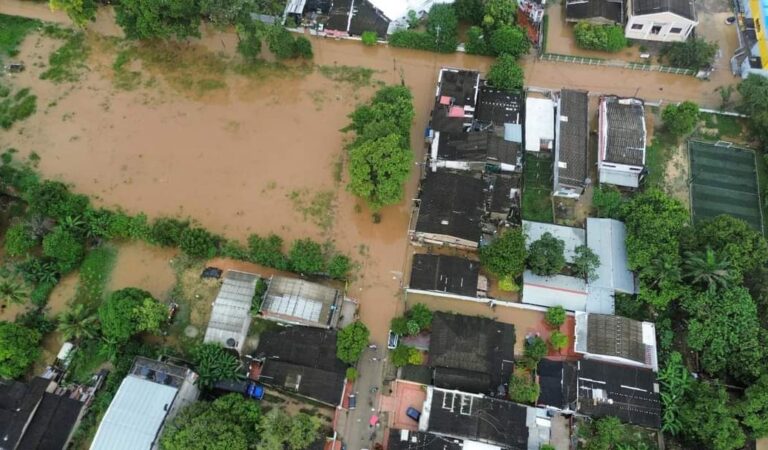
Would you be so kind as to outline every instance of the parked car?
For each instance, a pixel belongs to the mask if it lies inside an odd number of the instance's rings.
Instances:
[[[253,381],[235,380],[220,380],[213,385],[214,389],[222,391],[240,393],[250,398],[261,400],[264,398],[265,392],[264,386]]]
[[[350,394],[348,398],[348,406],[349,410],[354,410],[356,407],[356,394]]]
[[[399,340],[399,336],[396,334],[391,330],[389,330],[388,340],[388,344],[387,345],[388,349],[394,349],[398,346]]]
[[[202,278],[213,278],[218,279],[222,277],[223,272],[221,269],[214,267],[206,267],[202,272],[200,276]]]
[[[418,422],[420,420],[421,412],[412,407],[408,407],[406,411],[406,415],[410,418]]]

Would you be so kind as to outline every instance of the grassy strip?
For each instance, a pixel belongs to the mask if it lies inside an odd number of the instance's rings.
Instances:
[[[86,67],[85,62],[89,52],[89,48],[85,41],[85,34],[81,32],[76,32],[69,30],[63,30],[59,28],[52,28],[52,33],[57,33],[59,35],[66,35],[66,41],[62,46],[49,56],[49,68],[41,74],[40,78],[58,83],[65,82],[74,82],[79,80],[83,70]]]
[[[105,245],[92,250],[85,258],[80,269],[80,278],[73,304],[83,304],[92,309],[96,309],[103,298],[106,286],[115,263],[117,251],[113,246]]]
[[[551,184],[553,175],[552,158],[539,158],[532,156],[526,156],[524,171],[524,180],[522,204],[522,219],[550,223],[554,222],[551,198]]]
[[[646,167],[648,171],[644,183],[646,188],[664,188],[665,184],[666,168],[676,149],[677,143],[675,138],[662,130],[658,128],[654,130],[654,138],[651,144],[647,147],[646,154]]]
[[[41,24],[39,21],[20,17],[4,15],[0,14],[0,63],[5,56],[13,57],[17,55],[19,46],[29,32]]]
[[[318,67],[319,73],[335,82],[339,82],[348,83],[357,88],[368,86],[372,84],[372,77],[376,71],[372,69],[361,67],[348,66],[344,65],[338,66],[332,66],[322,65]]]

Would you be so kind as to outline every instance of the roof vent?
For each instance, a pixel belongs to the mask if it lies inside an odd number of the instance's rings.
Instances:
[[[448,225],[449,223],[449,221],[447,220],[441,220],[441,224],[444,225]]]
[[[562,122],[566,122],[567,124],[568,120],[568,116],[562,115],[560,117],[560,121]]]
[[[567,169],[567,162],[561,161],[559,161],[558,164],[558,168],[563,169]]]

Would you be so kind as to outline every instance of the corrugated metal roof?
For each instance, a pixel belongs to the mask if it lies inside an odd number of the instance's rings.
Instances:
[[[98,429],[90,448],[92,450],[149,450],[161,427],[177,393],[177,388],[147,380],[134,376],[128,376],[123,380]]]
[[[235,271],[229,271],[225,274],[223,283],[215,300],[205,336],[204,342],[213,342],[218,343],[226,347],[231,347],[226,343],[230,339],[234,339],[236,343],[234,348],[240,351],[247,336],[251,321],[251,307],[258,275]]]
[[[294,323],[298,323],[308,326],[317,326],[325,328],[335,327],[338,322],[342,298],[339,291],[333,288],[299,279],[274,276],[271,280],[260,309],[263,315],[267,318],[280,321],[282,319]]]
[[[586,234],[583,229],[552,224],[547,223],[535,222],[523,220],[523,228],[526,238],[526,248],[530,247],[531,243],[540,239],[544,233],[549,232],[555,237],[564,241],[565,245],[564,254],[567,262],[572,262],[575,256],[575,248],[586,244]]]
[[[523,303],[549,307],[558,306],[563,306],[565,309],[573,311],[586,311],[587,289],[586,283],[583,279],[562,275],[556,275],[548,277],[539,276],[528,270],[523,273],[523,288],[522,299]]]
[[[639,172],[632,172],[617,170],[612,170],[601,166],[599,172],[600,184],[609,184],[633,188],[639,187]]]
[[[600,259],[600,265],[596,270],[597,279],[589,283],[591,288],[593,286],[631,294],[636,292],[633,273],[627,267],[626,230],[624,224],[617,220],[601,218],[587,218],[587,241],[590,248]]]

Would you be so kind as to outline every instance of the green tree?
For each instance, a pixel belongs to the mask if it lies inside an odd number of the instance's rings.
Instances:
[[[88,22],[94,20],[97,8],[97,3],[93,0],[50,0],[49,5],[52,10],[64,10],[76,26],[80,28],[84,28]]]
[[[596,209],[596,216],[603,218],[611,218],[616,219],[620,218],[624,201],[620,191],[615,186],[607,185],[601,186],[594,186],[592,202],[594,208]]]
[[[5,252],[7,256],[14,257],[25,256],[37,244],[37,240],[27,225],[22,222],[16,222],[7,229],[5,236],[4,245]]]
[[[461,21],[467,22],[474,25],[479,25],[483,22],[484,14],[484,9],[483,0],[456,0],[454,3],[454,7],[456,11],[457,18]]]
[[[694,380],[687,368],[684,365],[681,354],[677,352],[672,352],[667,360],[666,364],[659,372],[658,378],[661,385],[661,393],[660,397],[663,405],[662,427],[662,431],[676,435],[680,433],[682,426],[679,418],[683,400],[693,386]]]
[[[458,21],[453,5],[449,4],[434,3],[429,11],[426,28],[427,28],[427,34],[433,38],[435,43],[435,50],[444,53],[452,53],[456,51],[457,43]]]
[[[349,164],[350,180],[348,188],[353,194],[364,199],[373,210],[378,210],[387,205],[399,203],[402,199],[404,192],[404,184],[407,180],[410,173],[413,157],[410,149],[401,145],[402,138],[395,133],[384,137],[355,144],[349,150]]]
[[[29,205],[29,213],[36,214],[55,219],[62,219],[68,216],[82,216],[88,207],[89,199],[82,195],[72,194],[67,186],[60,182],[46,180],[32,187],[29,192],[26,199]]]
[[[736,409],[744,425],[749,431],[751,437],[757,439],[768,436],[768,374],[762,374],[758,380],[753,384],[747,387],[741,400]]]
[[[625,48],[629,44],[624,35],[624,30],[622,26],[618,25],[597,25],[586,22],[579,22],[574,27],[574,36],[578,47],[586,49],[613,52],[617,52]]]
[[[683,271],[683,277],[688,280],[693,284],[709,289],[724,288],[728,288],[734,278],[730,263],[727,259],[719,258],[711,248],[707,248],[706,252],[685,252],[685,260],[682,267]]]
[[[219,345],[214,343],[204,343],[196,346],[192,352],[192,358],[196,366],[199,377],[199,384],[203,387],[209,388],[218,381],[236,379],[236,371],[239,366],[238,359],[231,353]]]
[[[510,378],[508,390],[509,399],[518,403],[535,404],[538,399],[540,392],[540,386],[534,379],[528,370],[518,368],[513,373]]]
[[[536,368],[540,360],[547,355],[548,351],[547,344],[543,339],[537,336],[532,337],[527,339],[525,343],[523,362],[525,366],[532,370]]]
[[[359,375],[358,370],[354,367],[348,367],[346,370],[345,374],[345,378],[349,381],[355,382]]]
[[[85,250],[83,243],[74,236],[60,227],[57,227],[49,234],[44,237],[42,245],[44,255],[55,260],[58,268],[61,273],[65,273],[77,267],[84,256]]]
[[[295,38],[294,45],[294,57],[300,57],[306,59],[313,59],[313,54],[312,45],[309,39],[303,36],[299,36]]]
[[[355,363],[359,358],[364,350],[367,346],[370,333],[367,327],[361,321],[357,321],[339,330],[337,336],[337,356],[340,360],[349,364]]]
[[[558,274],[565,266],[566,261],[564,255],[565,244],[564,241],[555,237],[550,232],[545,232],[540,239],[532,242],[528,250],[528,265],[532,272],[538,275],[547,276]]]
[[[696,70],[700,70],[712,65],[718,50],[718,46],[716,42],[706,42],[703,38],[698,37],[679,42],[669,43],[662,51],[662,55],[671,66]]]
[[[104,337],[113,340],[118,343],[124,343],[134,335],[144,331],[154,332],[158,331],[160,323],[165,319],[167,311],[162,305],[156,306],[157,302],[149,292],[135,288],[124,288],[111,293],[103,303],[99,306],[98,315]]]
[[[374,31],[364,31],[361,36],[362,43],[367,46],[374,46],[376,45],[378,40],[378,36],[376,32]]]
[[[467,54],[490,55],[494,54],[490,44],[486,39],[484,30],[478,26],[472,26],[467,31],[466,35],[465,50]]]
[[[160,439],[160,447],[164,450],[228,450],[254,448],[253,444],[258,443],[260,439],[260,427],[262,419],[259,403],[245,398],[239,394],[229,394],[210,402],[194,402],[183,408],[177,416],[166,424]]]
[[[295,50],[296,50],[294,37],[292,35],[287,29],[280,25],[275,25],[270,28],[266,35],[268,47],[271,53],[278,59],[288,59],[296,56]]]
[[[73,340],[78,341],[85,339],[92,339],[96,337],[98,332],[98,316],[89,310],[82,304],[76,304],[69,309],[64,311],[58,318],[58,329],[62,334],[63,339],[67,341]]]
[[[411,307],[407,315],[409,319],[416,322],[420,330],[425,330],[430,328],[432,323],[433,317],[433,313],[425,304],[421,303],[417,303]]]
[[[258,429],[261,436],[261,440],[256,447],[261,450],[303,450],[307,448],[318,439],[321,425],[320,421],[316,418],[303,413],[298,414],[292,417],[279,409],[273,409],[264,416]]]
[[[181,233],[179,245],[182,251],[188,255],[195,258],[211,258],[216,255],[217,249],[218,239],[212,234],[204,228],[187,228]]]
[[[517,90],[522,89],[524,82],[524,72],[516,60],[512,55],[505,54],[498,57],[496,61],[492,64],[488,73],[488,82],[495,87],[504,90]]]
[[[324,272],[324,260],[322,246],[318,243],[310,239],[300,239],[293,242],[288,256],[290,261],[290,266],[294,272],[305,274],[314,274]]]
[[[25,288],[20,284],[6,278],[0,279],[0,304],[4,305],[15,304],[22,304],[28,298],[29,294]]]
[[[162,246],[173,247],[179,246],[183,232],[189,228],[189,221],[170,218],[161,217],[155,220],[151,228],[150,234],[150,238],[153,242]]]
[[[599,256],[594,253],[587,245],[581,245],[575,248],[575,256],[573,262],[573,267],[575,274],[590,281],[595,281],[597,278],[596,269],[601,266]]]
[[[199,27],[201,16],[200,1],[178,0],[121,0],[116,7],[116,20],[123,30],[128,39],[150,39],[155,38],[166,39],[175,38],[180,40],[190,37],[200,37]]]
[[[504,25],[513,25],[515,22],[515,17],[517,10],[517,3],[512,0],[486,0],[485,2],[483,14],[483,24],[486,28],[491,29],[498,28]]]
[[[760,375],[764,355],[761,342],[762,330],[758,321],[756,307],[747,290],[741,287],[734,287],[720,292],[712,290],[687,296],[682,303],[683,310],[688,313],[689,317],[686,339],[689,347],[700,353],[700,362],[703,369],[710,374],[720,374],[726,372],[745,383],[752,381]]]
[[[591,426],[584,427],[585,432],[579,429],[586,441],[584,446],[585,450],[619,450],[619,445],[626,443],[627,433],[626,426],[616,417],[612,416],[608,416],[596,420],[592,422]]]
[[[694,130],[699,118],[699,108],[696,103],[689,101],[685,101],[678,104],[670,104],[666,106],[662,112],[662,119],[666,129],[676,137],[684,136],[689,134]]]
[[[336,279],[345,280],[349,275],[350,270],[351,272],[352,264],[350,259],[348,256],[341,254],[334,254],[330,259],[328,263],[328,272],[331,277]]]
[[[408,335],[413,336],[419,334],[420,330],[419,323],[413,320],[407,320],[406,324],[407,332]]]
[[[400,344],[394,349],[390,350],[390,360],[395,367],[402,367],[409,364],[418,365],[422,363],[423,361],[421,352],[417,349],[412,347]]]
[[[527,254],[524,237],[520,228],[515,228],[506,230],[489,245],[480,248],[480,261],[482,266],[497,277],[501,277],[509,275],[516,277],[524,271]]]
[[[545,321],[549,327],[554,329],[558,329],[565,323],[567,314],[565,309],[560,305],[548,308],[545,314]]]
[[[683,243],[685,249],[691,251],[701,251],[710,248],[723,259],[729,260],[733,268],[741,274],[745,274],[752,271],[768,262],[768,245],[763,235],[751,227],[744,221],[729,215],[721,215],[714,218],[696,223],[693,233],[685,233],[684,237],[689,238],[688,242]]]
[[[714,450],[735,450],[743,447],[745,443],[745,436],[738,421],[734,416],[733,411],[728,402],[728,394],[722,386],[716,383],[696,382],[685,397],[685,402],[680,408],[681,434],[686,441],[693,446],[689,448],[706,448]]]
[[[519,58],[528,52],[530,48],[530,43],[524,30],[518,26],[502,25],[492,32],[490,39],[490,44],[493,51],[496,55],[508,54],[516,58]]]
[[[261,36],[253,26],[248,26],[238,25],[236,29],[238,37],[237,51],[246,61],[253,62],[257,61],[261,52],[262,44]]]
[[[0,321],[0,378],[7,379],[11,379],[19,377],[26,371],[27,367],[35,361],[40,354],[40,350],[38,346],[42,335],[36,330],[27,328],[17,324],[5,321]]]
[[[393,333],[401,336],[409,334],[408,331],[408,319],[405,317],[395,317],[391,319],[390,329]]]
[[[249,258],[256,263],[269,267],[275,268],[279,270],[284,270],[288,268],[288,259],[283,253],[283,241],[281,237],[275,234],[270,234],[264,238],[252,233],[248,238]]]
[[[549,338],[549,342],[553,349],[559,352],[568,347],[569,341],[568,336],[560,331],[556,330],[551,333]]]
[[[250,15],[251,12],[256,12],[256,6],[254,0],[198,0],[200,4],[200,10],[202,15],[210,22],[218,27],[223,27],[249,21],[251,20]]]
[[[320,436],[321,423],[318,418],[309,415],[305,413],[299,413],[292,417],[291,426],[286,438],[287,447],[291,450],[303,450],[309,448]]]
[[[755,74],[751,74],[738,85],[737,90],[741,97],[741,100],[737,108],[741,112],[749,117],[748,122],[750,133],[764,145],[768,142],[768,78]]]

